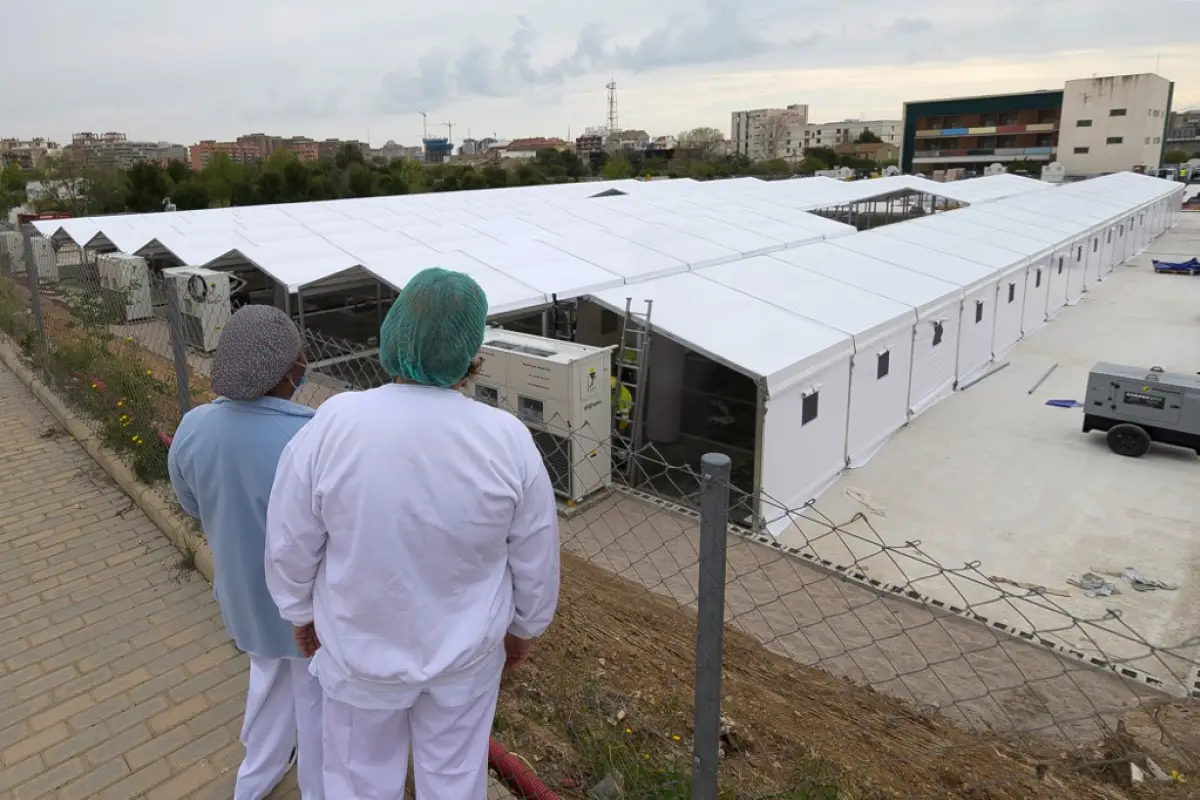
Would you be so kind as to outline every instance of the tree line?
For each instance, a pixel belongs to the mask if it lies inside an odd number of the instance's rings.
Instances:
[[[70,159],[59,159],[39,169],[27,170],[12,162],[0,170],[0,215],[23,203],[39,212],[58,211],[80,216],[163,210],[169,202],[179,211],[211,208],[536,185],[586,180],[643,177],[673,177],[703,180],[741,176],[782,177],[842,166],[869,171],[881,165],[836,154],[832,149],[809,149],[803,162],[795,163],[779,158],[752,163],[744,155],[728,155],[721,132],[710,128],[697,128],[679,135],[679,145],[670,151],[623,151],[598,153],[584,160],[572,152],[549,149],[539,151],[532,159],[474,164],[427,164],[412,160],[367,160],[356,146],[346,144],[336,155],[305,163],[283,148],[261,163],[240,164],[219,153],[201,171],[176,160],[164,166],[144,161],[124,170],[89,166]],[[43,190],[26,199],[26,188],[34,181],[40,181]]]

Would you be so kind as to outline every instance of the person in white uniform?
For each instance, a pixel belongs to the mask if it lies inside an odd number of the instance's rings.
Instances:
[[[224,328],[212,363],[211,384],[219,399],[189,411],[179,425],[168,454],[170,483],[184,511],[199,519],[214,556],[214,591],[227,632],[250,659],[248,698],[241,736],[246,752],[235,782],[234,800],[259,800],[268,796],[298,757],[298,783],[304,800],[324,798],[321,762],[322,692],[298,646],[292,626],[282,618],[268,590],[264,572],[267,505],[280,456],[290,439],[311,419],[314,410],[290,401],[307,374],[300,333],[287,314],[271,306],[255,305],[239,308]]]
[[[266,569],[268,586],[282,616],[297,626],[315,650],[312,667],[324,690],[324,780],[330,800],[399,800],[403,796],[410,750],[417,800],[484,800],[487,792],[487,750],[502,674],[525,659],[533,641],[550,626],[557,606],[560,570],[557,513],[548,474],[528,429],[513,415],[466,397],[457,390],[475,367],[485,333],[488,308],[484,291],[467,275],[431,268],[413,276],[391,308],[380,332],[380,361],[394,382],[373,390],[339,394],[326,401],[281,457],[268,510]]]

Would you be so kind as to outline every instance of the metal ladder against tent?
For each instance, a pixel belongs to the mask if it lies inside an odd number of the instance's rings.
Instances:
[[[578,314],[578,304],[576,300],[564,301],[559,301],[556,295],[552,295],[550,337],[558,340],[569,341],[574,341]]]
[[[632,298],[627,298],[616,365],[616,376],[619,389],[627,390],[632,399],[628,412],[628,425],[626,431],[621,431],[619,426],[615,428],[618,463],[623,468],[628,482],[632,486],[635,480],[636,456],[641,447],[644,434],[644,416],[646,401],[645,387],[650,345],[650,325],[653,301],[648,298],[643,322],[636,321],[632,308]]]

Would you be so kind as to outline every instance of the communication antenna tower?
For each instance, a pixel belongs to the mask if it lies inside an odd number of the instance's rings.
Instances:
[[[607,122],[608,134],[611,136],[620,132],[618,121],[617,90],[615,79],[606,84],[608,109]]]

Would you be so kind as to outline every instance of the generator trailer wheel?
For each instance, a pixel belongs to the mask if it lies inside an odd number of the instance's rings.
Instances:
[[[1107,433],[1106,440],[1111,450],[1120,455],[1134,458],[1143,456],[1149,451],[1151,444],[1151,439],[1146,430],[1136,424],[1124,423],[1113,426]]]

